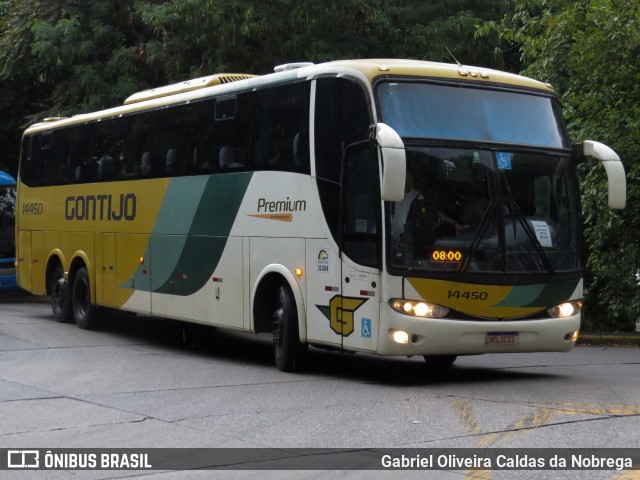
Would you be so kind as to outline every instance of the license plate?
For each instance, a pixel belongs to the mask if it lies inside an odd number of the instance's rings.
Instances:
[[[518,332],[489,332],[486,336],[486,344],[518,344],[519,335]]]

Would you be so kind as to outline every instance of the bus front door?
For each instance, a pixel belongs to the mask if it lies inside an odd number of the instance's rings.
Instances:
[[[347,350],[354,350],[375,351],[378,337],[379,295],[379,273],[374,269],[363,268],[354,264],[347,258],[343,256],[342,269],[342,290],[340,312],[339,316],[341,320],[343,348]]]
[[[342,326],[343,348],[351,350],[375,351],[377,345],[380,273],[379,268],[381,255],[380,236],[381,225],[379,187],[376,149],[368,142],[361,142],[348,147],[343,162],[343,171],[341,203],[342,213],[342,234],[341,243],[342,289],[340,315]]]

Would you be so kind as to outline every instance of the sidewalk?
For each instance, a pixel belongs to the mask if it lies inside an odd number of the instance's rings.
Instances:
[[[640,333],[587,333],[583,334],[581,333],[577,341],[577,345],[601,345],[624,346],[640,346]]]

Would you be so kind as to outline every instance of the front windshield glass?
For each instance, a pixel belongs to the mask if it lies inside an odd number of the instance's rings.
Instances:
[[[579,268],[577,212],[577,184],[574,165],[569,155],[509,150],[498,151],[487,148],[455,148],[407,145],[407,178],[404,201],[388,203],[388,222],[391,239],[391,266],[404,269],[467,273],[489,273],[494,272],[551,274]]]
[[[14,240],[15,236],[15,206],[16,198],[14,186],[0,186],[0,258],[14,258],[15,244]]]
[[[378,85],[377,91],[381,101],[383,121],[396,130],[401,137],[440,139],[514,144],[555,148],[571,148],[552,97],[508,90],[492,90],[484,88],[472,88],[462,85],[436,84],[413,82],[387,82]]]

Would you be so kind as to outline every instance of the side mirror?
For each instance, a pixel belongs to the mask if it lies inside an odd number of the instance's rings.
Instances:
[[[388,201],[401,201],[404,197],[405,189],[406,167],[406,155],[403,142],[398,133],[391,127],[383,123],[376,124],[376,140],[381,150],[382,158],[382,188],[381,195],[383,200]]]
[[[601,162],[605,169],[608,180],[608,207],[614,209],[621,209],[625,207],[626,203],[626,176],[623,164],[616,152],[606,145],[598,142],[588,140],[583,142],[582,147],[582,152],[583,156],[596,158]]]

